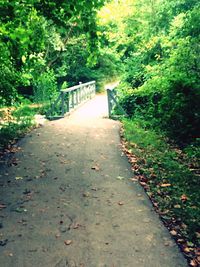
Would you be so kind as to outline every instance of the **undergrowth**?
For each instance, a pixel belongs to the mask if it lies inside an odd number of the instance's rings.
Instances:
[[[199,163],[198,158],[200,151],[198,144],[200,140],[186,148],[182,151],[177,147],[170,145],[167,138],[161,133],[151,128],[142,119],[123,119],[124,130],[123,134],[125,143],[126,151],[131,161],[131,155],[135,155],[137,162],[133,164],[133,169],[143,187],[146,191],[161,218],[169,229],[187,257],[192,258],[195,254],[196,248],[200,246],[200,197],[199,190],[200,182],[198,170],[199,170]]]
[[[22,106],[15,107],[11,109],[7,108],[1,110],[0,131],[0,150],[1,150],[6,147],[10,144],[15,143],[15,141],[24,135],[31,128],[35,125],[34,116],[37,113],[38,109],[37,107],[32,107],[28,105],[20,105]]]

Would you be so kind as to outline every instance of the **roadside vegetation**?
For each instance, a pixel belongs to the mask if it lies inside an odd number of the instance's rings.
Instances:
[[[124,127],[122,132],[123,148],[132,166],[133,171],[135,175],[133,182],[137,179],[144,189],[151,200],[155,209],[186,257],[191,266],[198,266],[199,262],[200,222],[200,210],[199,179],[200,175],[199,168],[199,163],[200,155],[199,144],[189,144],[186,149],[181,149],[176,145],[171,143],[167,137],[157,130],[147,127],[145,123],[139,119],[125,119],[123,122]]]

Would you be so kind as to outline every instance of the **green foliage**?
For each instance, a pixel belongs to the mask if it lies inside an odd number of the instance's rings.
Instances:
[[[155,127],[165,130],[169,137],[173,139],[180,144],[193,142],[199,133],[200,117],[200,108],[199,104],[200,100],[200,52],[199,41],[200,39],[199,22],[200,7],[197,1],[189,2],[186,0],[181,5],[179,2],[175,3],[171,1],[167,3],[157,0],[149,10],[146,9],[149,2],[144,0],[137,7],[144,12],[139,16],[137,11],[131,15],[126,21],[128,29],[126,31],[133,39],[132,46],[127,42],[128,53],[124,58],[126,72],[124,76],[124,82],[129,84],[128,88],[132,87],[132,89],[125,89],[122,85],[121,94],[121,103],[128,114],[135,117],[142,118]],[[141,25],[150,25],[143,29],[136,22],[141,19]],[[129,31],[130,24],[136,25],[134,32]],[[158,22],[164,22],[160,20],[164,20],[167,25]],[[154,13],[154,18],[148,15]],[[164,13],[168,17],[164,19]]]
[[[54,100],[57,96],[58,94],[56,84],[56,80],[55,76],[53,72],[49,70],[42,75],[38,77],[39,78],[35,81],[34,82],[34,99],[36,103],[43,103],[45,102]]]
[[[0,107],[6,104],[11,105],[14,101],[16,99],[17,95],[16,87],[18,83],[19,77],[15,70],[13,65],[9,57],[10,55],[8,50],[6,46],[2,43],[0,43],[0,75],[1,79],[0,86]]]
[[[189,86],[184,85],[181,81],[169,81],[171,79],[154,77],[154,78],[137,90],[131,90],[124,95],[122,95],[121,103],[123,107],[130,116],[142,118],[155,127],[161,128],[173,139],[180,143],[193,141],[197,137],[199,132],[200,114],[199,101],[200,103],[200,95],[198,90]]]
[[[54,81],[50,81],[50,74],[48,74],[49,78],[45,78],[50,71],[55,74],[59,85],[59,79],[73,79],[74,69],[76,64],[75,76],[76,80],[72,82],[80,81],[84,72],[84,67],[82,72],[78,69],[79,61],[79,57],[76,53],[76,47],[73,48],[72,43],[77,44],[81,50],[83,61],[83,67],[87,64],[88,60],[92,61],[93,56],[96,57],[98,43],[96,19],[97,10],[103,5],[104,1],[100,0],[80,1],[76,1],[72,0],[68,1],[39,1],[35,0],[29,1],[9,1],[1,0],[0,11],[2,15],[0,19],[1,24],[0,29],[0,73],[3,78],[1,86],[1,104],[13,104],[16,100],[17,92],[23,92],[23,88],[27,88],[26,95],[32,94],[33,86],[36,93],[36,99],[44,99],[44,93],[51,93]],[[44,81],[41,80],[47,80],[51,89],[44,89]],[[85,36],[81,42],[82,48],[79,43],[81,36]],[[41,87],[43,92],[38,93]]]
[[[189,160],[193,160],[191,161],[195,162],[195,166],[192,167],[195,167],[200,165],[200,138],[196,138],[196,140],[185,148],[184,151],[189,159]]]

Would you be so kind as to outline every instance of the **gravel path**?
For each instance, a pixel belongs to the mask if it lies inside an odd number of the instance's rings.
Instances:
[[[17,144],[15,148],[16,152],[1,166],[0,173],[0,267],[123,267],[186,267],[187,265],[182,255],[155,213],[150,202],[139,184],[130,180],[133,176],[129,163],[121,150],[119,133],[120,123],[105,118],[107,112],[105,95],[100,95],[77,110],[71,116],[55,121],[48,122],[42,127],[31,132]]]

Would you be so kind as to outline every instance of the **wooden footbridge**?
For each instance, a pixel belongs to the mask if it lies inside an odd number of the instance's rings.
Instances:
[[[59,95],[49,110],[46,115],[48,119],[54,119],[63,118],[66,114],[70,114],[70,112],[77,108],[85,102],[91,99],[95,96],[96,92],[96,84],[95,80],[90,82],[84,83],[79,83],[79,85],[64,89],[60,91]],[[115,87],[110,87],[106,89],[107,93],[108,105],[108,114],[109,118],[115,117],[117,112],[115,111],[119,111],[120,115],[126,116],[126,113],[119,103],[118,100],[118,95],[116,90]]]

